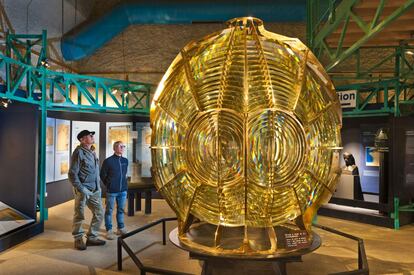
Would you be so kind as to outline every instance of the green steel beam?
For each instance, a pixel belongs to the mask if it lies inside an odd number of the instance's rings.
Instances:
[[[398,197],[394,197],[394,216],[393,214],[394,222],[394,229],[397,230],[400,228],[399,215],[399,199]]]
[[[385,0],[380,0],[380,2],[377,8],[376,12],[372,21],[370,25],[370,29],[373,29],[376,25],[380,16],[381,15],[385,4]]]
[[[389,116],[389,113],[385,112],[377,111],[379,112],[370,112],[363,111],[359,112],[343,112],[343,118],[353,118],[370,117],[382,117]]]
[[[342,31],[341,32],[340,38],[338,42],[337,50],[336,51],[335,56],[338,56],[342,49],[342,47],[345,35],[348,27],[350,15],[345,18],[345,20]]]
[[[392,217],[394,220],[394,229],[398,230],[400,228],[400,224],[399,213],[402,212],[414,212],[414,203],[408,204],[409,205],[400,206],[400,202],[399,197],[394,197],[394,211]]]
[[[46,83],[45,79],[47,74],[44,71],[42,74],[42,96],[40,104],[41,108],[40,136],[39,161],[39,185],[38,183],[39,189],[39,197],[40,219],[41,222],[46,221],[47,217],[45,206],[46,188],[46,127],[47,113],[46,104],[47,100],[46,93]]]
[[[364,33],[368,34],[370,29],[369,30],[369,25],[366,24],[360,17],[350,10],[349,13],[350,16],[356,23],[364,32]]]

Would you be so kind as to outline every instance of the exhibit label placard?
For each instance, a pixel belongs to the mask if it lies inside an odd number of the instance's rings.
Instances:
[[[308,238],[307,240],[308,232],[307,234],[306,230],[301,230],[299,231],[285,233],[286,248],[299,249],[309,247],[310,244]]]
[[[352,108],[356,107],[356,99],[357,93],[356,95],[356,90],[350,90],[348,91],[337,91],[338,97],[341,104],[341,108]]]

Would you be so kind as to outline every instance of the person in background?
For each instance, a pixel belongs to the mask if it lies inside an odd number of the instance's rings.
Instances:
[[[121,156],[124,152],[125,146],[121,141],[116,141],[113,145],[114,154],[103,162],[100,175],[103,182],[107,189],[106,198],[105,223],[106,231],[106,237],[109,241],[115,238],[115,234],[112,228],[112,212],[116,200],[117,209],[116,213],[117,227],[116,235],[122,235],[127,233],[124,222],[124,206],[126,201],[128,188],[126,175],[128,166],[128,159]]]
[[[99,161],[92,146],[95,142],[94,137],[95,132],[84,130],[77,135],[77,139],[81,142],[74,151],[71,158],[70,168],[68,174],[69,180],[72,184],[74,188],[75,205],[74,210],[74,215],[72,229],[72,234],[75,240],[74,245],[77,250],[85,250],[87,246],[105,245],[105,241],[98,238],[98,233],[103,220],[103,213],[99,175]],[[93,215],[87,236],[86,245],[83,240],[83,236],[84,232],[82,228],[82,224],[85,219],[84,214],[85,204],[91,210]]]

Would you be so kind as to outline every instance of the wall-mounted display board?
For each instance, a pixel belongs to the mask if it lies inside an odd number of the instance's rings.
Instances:
[[[99,122],[81,121],[72,121],[72,136],[71,141],[72,139],[72,143],[71,154],[80,143],[77,138],[78,133],[84,130],[94,131],[95,133],[94,138],[95,136],[95,144],[93,145],[95,148],[95,152],[99,152],[100,124]]]
[[[55,148],[55,119],[53,118],[47,118],[46,127],[46,181],[47,183],[55,181],[54,180],[54,170]]]
[[[55,136],[56,136],[55,157],[55,181],[65,179],[68,177],[69,164],[69,160],[70,152],[69,154],[70,138],[70,121],[64,120],[56,119]]]
[[[136,158],[137,158],[138,166],[137,173],[138,171],[138,176],[143,177],[151,177],[151,148],[150,150],[151,142],[151,130],[149,122],[136,122],[137,136],[137,154]]]
[[[70,130],[70,120],[63,120],[52,118],[47,118],[46,137],[46,182],[48,183],[69,178],[68,177],[69,159]]]

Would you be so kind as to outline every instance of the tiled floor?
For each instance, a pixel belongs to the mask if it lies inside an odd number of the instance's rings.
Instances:
[[[73,249],[73,241],[70,233],[73,209],[73,200],[49,210],[49,219],[46,223],[45,232],[19,245],[0,254],[0,274],[27,274],[31,275],[38,274],[138,274],[138,269],[124,252],[123,271],[117,272],[116,251],[116,240],[110,241],[103,247],[90,247],[85,251],[78,251]],[[360,237],[364,239],[371,274],[414,274],[414,225],[403,226],[399,231],[369,225],[323,217],[318,217],[319,223]],[[288,263],[288,274],[323,274],[351,270],[357,266],[357,246],[356,242],[316,229],[315,231],[322,237],[322,246],[312,254],[304,256],[302,263]],[[147,264],[194,274],[200,274],[201,270],[199,261],[189,259],[187,253],[170,244],[162,247],[161,240],[161,225],[139,235],[126,239],[130,245]],[[160,218],[174,216],[167,204],[162,200],[155,200],[153,206],[153,214],[145,215],[138,211],[134,217],[126,217],[126,223],[128,231]],[[176,222],[171,222],[168,226],[169,230],[176,226]],[[91,218],[88,210],[87,220]]]

